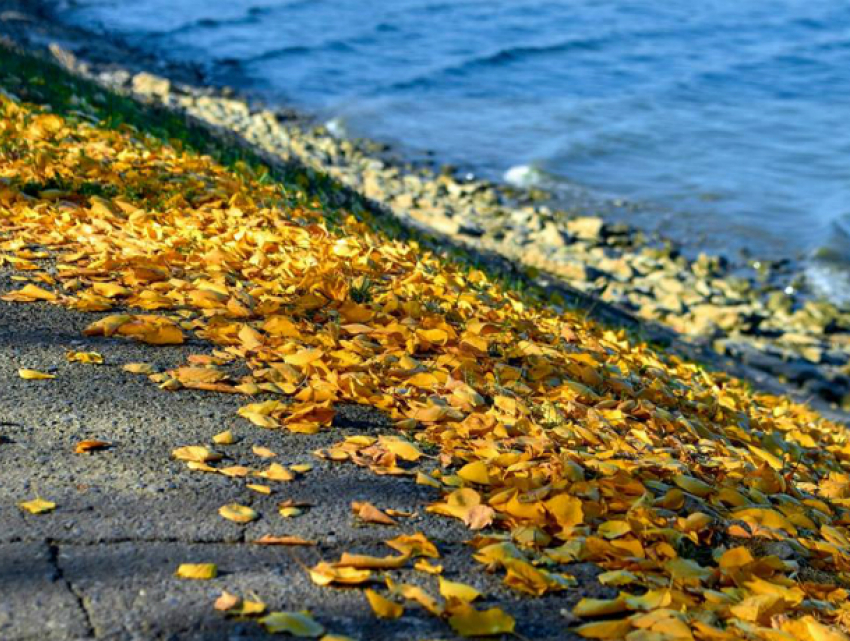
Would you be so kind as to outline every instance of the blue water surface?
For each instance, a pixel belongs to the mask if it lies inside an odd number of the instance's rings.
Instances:
[[[122,35],[129,41],[169,58],[203,63],[216,79],[237,81],[271,98],[340,121],[350,133],[402,144],[412,155],[432,149],[440,159],[497,179],[516,166],[533,167],[563,184],[644,204],[635,223],[686,238],[711,251],[747,248],[759,256],[801,258],[827,246],[836,262],[850,259],[850,4],[831,0],[721,0],[645,2],[622,0],[394,0],[383,2],[352,0],[68,0],[58,3],[61,18]],[[821,286],[832,287],[834,272],[813,274]]]

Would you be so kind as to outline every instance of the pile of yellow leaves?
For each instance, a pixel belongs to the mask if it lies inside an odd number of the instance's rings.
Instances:
[[[0,99],[0,262],[21,270],[27,283],[4,300],[45,301],[84,311],[119,310],[89,327],[87,334],[130,338],[156,345],[180,344],[188,335],[214,343],[215,353],[154,379],[166,389],[189,387],[242,394],[272,393],[279,399],[246,404],[239,413],[257,426],[309,433],[330,425],[339,403],[365,404],[386,412],[406,436],[354,439],[323,453],[328,459],[358,463],[382,473],[408,475],[443,490],[444,498],[428,510],[461,520],[474,530],[475,559],[503,575],[505,584],[530,596],[576,588],[567,564],[590,561],[605,569],[598,581],[619,591],[617,598],[578,602],[576,632],[591,639],[841,640],[850,618],[850,441],[847,430],[788,400],[752,393],[744,384],[629,341],[625,335],[502,289],[485,276],[429,254],[415,244],[387,240],[350,216],[338,229],[329,229],[318,206],[301,206],[278,186],[224,169],[208,158],[174,150],[132,131],[112,132]],[[469,617],[470,603],[457,599],[455,622],[470,633],[513,628],[500,610]],[[400,615],[399,607],[375,592],[369,601],[381,617]],[[325,580],[369,570],[330,566],[314,571]],[[251,373],[235,381],[220,367],[232,361],[245,362]],[[49,251],[56,259],[55,273],[42,270],[34,261]],[[187,459],[201,469],[211,461],[190,451]],[[93,184],[110,197],[86,196]]]

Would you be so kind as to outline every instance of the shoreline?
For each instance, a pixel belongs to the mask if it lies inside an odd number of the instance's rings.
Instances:
[[[797,390],[800,395],[846,409],[850,406],[850,312],[807,296],[805,292],[778,289],[792,277],[780,263],[762,263],[763,273],[748,273],[722,257],[702,255],[693,260],[684,257],[678,244],[652,244],[636,228],[598,216],[596,205],[589,216],[580,202],[567,212],[550,208],[543,190],[524,190],[487,181],[467,181],[410,163],[381,143],[336,138],[310,116],[285,108],[269,109],[251,96],[241,96],[231,90],[203,85],[202,73],[182,65],[157,65],[152,58],[124,48],[119,39],[87,39],[83,30],[45,22],[47,2],[27,3],[10,0],[0,2],[0,31],[27,50],[45,50],[51,40],[59,43],[51,53],[63,66],[108,87],[190,115],[217,128],[233,132],[284,162],[295,161],[324,173],[392,212],[403,224],[438,233],[463,246],[494,253],[521,266],[531,278],[554,279],[649,322],[661,324],[683,335],[698,350],[717,352]]]

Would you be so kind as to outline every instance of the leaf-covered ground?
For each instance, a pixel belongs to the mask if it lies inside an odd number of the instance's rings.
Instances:
[[[611,599],[580,599],[563,624],[587,639],[846,639],[849,483],[847,430],[783,399],[753,393],[743,383],[654,351],[617,331],[596,325],[583,314],[506,290],[483,273],[431,254],[413,241],[393,241],[353,216],[328,211],[244,164],[230,170],[203,156],[166,145],[133,127],[110,129],[2,98],[0,112],[0,264],[17,269],[19,283],[2,297],[13,302],[45,301],[83,312],[101,312],[84,334],[168,346],[199,338],[214,346],[164,373],[150,373],[143,362],[127,368],[127,376],[146,375],[167,394],[184,388],[245,396],[238,413],[244,420],[289,439],[330,429],[338,406],[361,404],[382,411],[397,428],[394,434],[350,436],[313,453],[319,459],[405,478],[440,491],[442,498],[422,509],[462,522],[469,530],[469,554],[510,588],[530,598],[580,589],[570,566],[591,561],[603,570],[597,581],[619,593]],[[386,556],[347,555],[303,569],[320,587],[357,586],[377,617],[392,618],[423,609],[463,636],[507,634],[523,625],[507,610],[477,604],[487,597],[463,582],[440,580],[440,553],[424,535],[388,536]],[[229,434],[209,434],[209,439],[173,451],[190,475],[224,475],[248,492],[265,493],[310,471],[309,465],[286,467],[256,451],[260,465],[233,465],[225,459]],[[309,615],[263,609],[249,595],[223,594],[215,608],[256,619],[269,630],[320,638],[326,630]],[[296,519],[310,506],[284,500],[276,515],[263,515],[243,502],[219,506],[221,518],[245,524],[257,518]],[[392,506],[352,505],[362,522],[391,522],[408,516]],[[62,507],[47,497],[22,497],[21,508],[47,519]],[[398,570],[436,577],[432,591],[383,574]],[[193,564],[174,569],[188,580],[214,576],[218,568]],[[20,376],[33,384],[52,385],[48,372],[21,370]],[[98,355],[77,351],[66,356],[82,367],[97,364]],[[110,447],[105,442],[80,444],[83,450]]]

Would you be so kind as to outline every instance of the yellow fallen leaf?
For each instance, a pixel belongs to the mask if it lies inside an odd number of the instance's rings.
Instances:
[[[352,509],[356,516],[363,522],[384,525],[396,525],[396,521],[384,513],[379,509],[370,503],[366,502],[352,502]]]
[[[426,559],[419,559],[414,565],[414,569],[422,571],[434,575],[438,575],[442,573],[444,569],[442,565],[431,564]]]
[[[394,454],[399,458],[406,461],[415,462],[424,455],[421,451],[415,444],[399,437],[392,437],[382,436],[379,440],[382,446],[390,452]]]
[[[410,535],[400,535],[384,542],[390,547],[398,551],[407,556],[414,557],[420,557],[439,558],[440,554],[435,545],[430,541],[421,532]]]
[[[227,611],[236,607],[241,601],[240,597],[229,593],[224,590],[214,603],[214,609],[221,611]]]
[[[317,584],[323,586],[335,583],[346,585],[354,585],[361,584],[371,579],[372,574],[370,570],[366,569],[359,569],[351,567],[336,567],[333,565],[325,562],[321,562],[309,570],[310,578]]]
[[[213,442],[218,445],[229,445],[237,442],[231,430],[227,430],[217,434],[212,437]]]
[[[93,451],[101,450],[110,448],[113,445],[109,442],[99,440],[84,440],[77,443],[74,451],[78,454],[89,453]]]
[[[204,563],[196,564],[184,563],[179,566],[175,574],[179,578],[198,580],[208,580],[216,578],[218,572],[216,564],[210,563]]]
[[[409,560],[410,557],[406,555],[387,557],[377,557],[366,555],[357,555],[344,552],[339,561],[333,564],[336,567],[351,567],[373,569],[397,569],[405,566]]]
[[[57,377],[55,375],[31,369],[22,368],[18,370],[19,377],[26,380],[45,380],[54,379]]]
[[[613,620],[611,621],[602,621],[587,623],[574,628],[573,631],[585,638],[608,640],[619,640],[624,639],[633,628],[628,620]]]
[[[269,486],[262,485],[258,484],[246,484],[247,488],[259,493],[267,495],[271,494],[272,490]]]
[[[291,481],[295,478],[292,473],[279,463],[271,463],[267,470],[254,473],[254,476],[280,482],[286,482]]]
[[[316,545],[316,541],[307,540],[297,536],[276,536],[267,534],[253,541],[253,543],[263,545],[301,546],[312,546]]]
[[[296,464],[289,466],[290,470],[300,474],[303,474],[313,469],[313,465],[306,463]]]
[[[239,523],[247,523],[256,520],[260,515],[250,507],[233,503],[221,507],[219,510],[219,514],[226,519]]]
[[[41,498],[37,498],[29,501],[21,502],[18,504],[20,508],[32,514],[40,514],[53,511],[56,507],[56,503]]]
[[[488,467],[483,461],[478,461],[469,463],[458,470],[457,475],[466,481],[483,485],[489,485],[491,482]]]
[[[482,611],[477,610],[468,605],[457,610],[448,618],[450,627],[463,637],[491,636],[514,633],[515,625],[515,619],[501,609],[493,608]]]
[[[573,615],[580,617],[590,617],[605,616],[626,611],[628,608],[625,600],[621,598],[609,599],[582,598],[574,607],[572,611]]]
[[[631,526],[626,521],[618,520],[605,521],[606,522],[599,526],[598,530],[601,535],[608,539],[615,539],[623,536],[631,532]]]
[[[213,452],[204,446],[183,446],[172,451],[172,456],[178,460],[205,463],[219,461],[222,457],[220,454]]]
[[[396,619],[403,615],[404,610],[404,606],[386,598],[371,589],[366,589],[364,592],[373,611],[378,618],[387,619]]]
[[[465,602],[472,602],[483,594],[471,586],[458,582],[449,581],[439,576],[439,590],[441,595],[448,600],[452,598]]]
[[[252,452],[256,455],[263,458],[270,458],[275,457],[278,455],[270,449],[260,446],[252,446]]]
[[[149,375],[154,373],[154,368],[150,364],[144,363],[129,363],[122,366],[122,370],[135,374],[140,374]]]
[[[87,364],[104,364],[104,359],[102,355],[96,352],[84,352],[68,351],[65,356],[69,362],[77,362]]]
[[[257,621],[265,627],[269,633],[287,633],[293,636],[303,638],[318,638],[324,633],[325,628],[319,623],[307,612],[272,612]]]
[[[694,477],[686,475],[678,475],[673,480],[678,487],[685,491],[700,497],[706,497],[714,491],[714,488],[710,485]]]
[[[303,510],[298,507],[290,506],[284,506],[279,508],[279,514],[286,518],[291,518],[299,516],[303,514]]]
[[[0,298],[5,301],[18,302],[46,301],[51,302],[56,301],[58,297],[55,293],[49,291],[32,284],[28,284],[19,290],[7,293]]]
[[[240,608],[236,613],[240,616],[257,616],[263,614],[266,610],[266,604],[258,601],[244,600]]]

